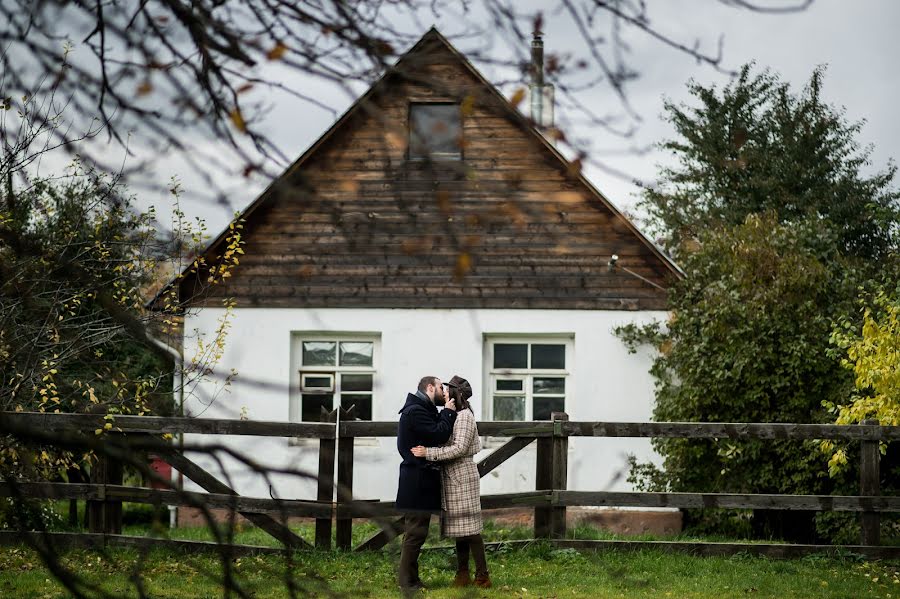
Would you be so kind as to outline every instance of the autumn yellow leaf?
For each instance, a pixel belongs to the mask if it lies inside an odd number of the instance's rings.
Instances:
[[[567,170],[569,176],[576,177],[581,175],[582,167],[582,162],[581,158],[577,158],[569,163],[569,166]]]
[[[232,122],[237,129],[242,133],[246,133],[246,123],[240,110],[237,106],[231,112],[229,116]]]
[[[401,149],[406,147],[406,137],[403,131],[392,128],[385,132],[384,136],[385,142],[390,149]]]
[[[454,278],[458,280],[463,278],[471,269],[472,263],[471,255],[466,252],[462,252],[457,258],[454,274]]]
[[[267,59],[272,61],[281,59],[287,51],[288,47],[283,43],[279,41],[273,48],[268,51],[266,55]]]
[[[521,88],[517,88],[510,99],[510,103],[513,107],[517,107],[521,103],[525,97],[525,89],[520,87]]]
[[[350,194],[354,194],[358,192],[359,188],[359,183],[356,181],[348,179],[344,179],[338,183],[338,188],[342,191]]]
[[[463,117],[470,116],[474,113],[475,99],[474,93],[466,95],[461,103],[460,109]]]
[[[137,86],[136,91],[136,96],[145,96],[151,93],[153,89],[153,85],[150,81],[145,79]]]
[[[576,204],[581,202],[584,200],[583,196],[579,193],[575,191],[562,191],[554,194],[553,197],[558,203],[563,204]]]
[[[448,214],[451,209],[450,194],[445,190],[440,190],[435,193],[438,206],[442,214]]]

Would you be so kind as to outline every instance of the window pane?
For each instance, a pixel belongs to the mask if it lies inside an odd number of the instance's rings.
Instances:
[[[345,366],[372,366],[373,360],[373,350],[374,344],[370,342],[340,342],[340,365]]]
[[[330,412],[332,409],[333,396],[330,394],[303,394],[301,401],[302,405],[301,419],[304,421],[317,422],[322,421],[322,413],[321,411],[323,407]]]
[[[533,394],[565,394],[565,378],[534,378],[533,383]]]
[[[332,389],[332,377],[328,376],[315,376],[305,375],[303,378],[303,386],[306,388],[317,388]]]
[[[508,421],[509,420],[525,420],[525,398],[522,396],[494,396],[494,412],[493,416],[494,420]]]
[[[524,380],[497,380],[496,385],[496,391],[524,391]]]
[[[533,414],[534,420],[550,420],[552,412],[563,412],[565,408],[565,398],[561,397],[535,397],[533,401]]]
[[[435,157],[454,158],[459,157],[461,133],[460,108],[458,104],[411,104],[410,109],[410,146],[409,150],[411,158],[422,158]]]
[[[335,342],[303,342],[302,357],[302,362],[304,366],[331,366],[335,365]]]
[[[565,345],[552,344],[532,344],[531,348],[532,352],[532,360],[531,368],[538,369],[565,369]]]
[[[494,346],[494,368],[527,368],[527,344],[508,344],[496,343]]]
[[[355,405],[354,415],[356,419],[363,420],[372,420],[372,396],[365,394],[341,394],[341,407],[346,410]]]
[[[352,391],[367,391],[371,392],[373,389],[373,375],[369,374],[343,374],[341,377],[341,392]]]

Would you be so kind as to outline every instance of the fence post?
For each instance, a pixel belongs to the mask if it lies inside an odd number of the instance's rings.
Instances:
[[[339,407],[337,455],[337,507],[339,511],[342,504],[353,500],[353,473],[354,451],[354,436],[342,436],[342,422],[351,421],[355,418],[355,406],[351,406],[348,410]],[[345,518],[338,515],[336,522],[336,545],[338,549],[350,550],[352,546],[352,518]]]
[[[69,502],[68,519],[68,523],[71,528],[75,528],[78,526],[77,509],[77,499],[70,499]],[[78,483],[85,482],[84,479],[82,467],[76,468],[72,467],[67,470],[67,478],[69,483]]]
[[[861,441],[860,462],[860,495],[867,496],[880,496],[880,456],[879,439]],[[876,512],[869,512],[863,511],[861,515],[861,545],[880,545],[880,514]],[[869,419],[861,421],[863,425],[879,425],[878,420]]]
[[[333,506],[334,496],[334,481],[336,434],[333,439],[319,438],[319,456],[317,500]],[[333,512],[328,518],[317,518],[315,524],[315,545],[317,549],[327,550],[331,549],[332,525]],[[322,422],[328,422],[337,423],[338,410],[328,411],[322,406]]]
[[[563,422],[568,421],[568,415],[563,412],[554,412],[551,416],[554,428],[554,434],[552,438],[551,463],[551,487],[554,491],[567,490],[568,436],[563,429]],[[552,539],[564,539],[566,535],[566,507],[553,505],[550,511],[550,533]]]
[[[535,489],[538,491],[551,489],[551,466],[552,438],[548,437],[538,437],[536,440],[536,456]],[[549,538],[550,506],[536,506],[534,509],[534,538]]]
[[[89,533],[103,533],[103,500],[86,500],[85,514]],[[105,456],[97,454],[95,462],[91,466],[89,480],[91,484],[101,484],[105,483],[106,462]]]
[[[92,533],[121,534],[122,528],[122,501],[109,501],[104,498],[97,500],[88,500],[86,507],[89,531]],[[121,462],[106,455],[99,455],[96,462],[91,470],[90,480],[93,485],[121,485],[123,481],[123,466]]]
[[[565,490],[567,486],[567,473],[568,439],[562,430],[562,422],[568,420],[567,414],[560,412],[554,412],[551,416],[551,421],[553,425],[553,436],[537,438],[536,465],[536,490]],[[535,538],[565,538],[566,526],[565,520],[566,508],[548,505],[535,507],[534,520],[534,530]]]

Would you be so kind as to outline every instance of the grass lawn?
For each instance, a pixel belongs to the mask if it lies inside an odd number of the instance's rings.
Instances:
[[[763,597],[855,598],[900,596],[900,563],[869,561],[850,555],[839,558],[812,556],[794,560],[779,560],[741,555],[724,558],[671,554],[655,549],[582,553],[569,549],[555,550],[548,543],[536,542],[526,546],[501,545],[487,554],[495,587],[490,590],[450,588],[455,569],[455,557],[433,522],[421,563],[421,577],[430,588],[422,597],[519,597],[523,598],[652,597],[696,598]],[[104,591],[115,595],[138,596],[138,584],[147,596],[180,598],[223,597],[222,572],[230,572],[239,586],[251,597],[287,597],[292,584],[298,597],[398,597],[395,574],[400,542],[395,539],[382,551],[360,553],[328,552],[296,552],[289,563],[283,555],[246,556],[223,563],[215,554],[159,549],[144,553],[132,549],[116,548],[103,551],[71,550],[62,553],[62,565]],[[23,547],[0,547],[0,598],[39,597],[53,598],[70,596],[33,550]],[[155,535],[194,540],[213,540],[208,528],[155,529],[146,522],[125,526],[125,535]],[[532,538],[531,528],[503,525],[487,520],[484,535],[487,541],[509,541]],[[278,542],[253,526],[238,527],[232,542],[253,545],[278,546]],[[618,538],[588,525],[569,528],[569,538],[592,539]],[[371,524],[353,525],[354,546],[378,529]],[[311,522],[291,526],[303,538],[312,541],[315,527]],[[684,535],[669,540],[732,540]],[[88,596],[98,595],[97,590],[83,589]]]
[[[791,597],[830,598],[900,597],[900,564],[862,561],[851,556],[836,558],[813,556],[795,560],[776,560],[740,555],[727,558],[694,557],[657,551],[579,553],[573,550],[556,550],[539,541],[521,550],[502,546],[488,554],[495,589],[454,589],[449,586],[456,568],[452,550],[436,548],[424,551],[421,561],[421,577],[431,587],[422,597],[627,597],[688,597],[705,598],[738,597]],[[394,575],[398,554],[396,543],[382,551],[351,554],[338,552],[295,552],[289,565],[283,556],[247,556],[227,563],[240,587],[253,597],[288,597],[288,579],[299,597],[398,597]],[[63,553],[63,565],[109,593],[137,596],[136,584],[141,584],[148,596],[182,598],[223,596],[221,577],[223,565],[215,555],[156,550],[144,555],[132,549],[112,549],[105,552],[74,550]],[[0,597],[69,597],[69,593],[57,582],[33,551],[23,547],[0,547]]]

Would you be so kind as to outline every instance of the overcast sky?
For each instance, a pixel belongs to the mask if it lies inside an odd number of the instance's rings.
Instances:
[[[900,91],[900,37],[896,31],[900,23],[900,0],[816,0],[806,11],[794,14],[762,14],[726,6],[717,0],[662,0],[649,3],[651,24],[660,31],[688,44],[699,38],[702,49],[715,55],[719,37],[723,36],[724,68],[736,69],[749,60],[772,69],[799,90],[817,65],[828,65],[823,95],[830,104],[845,107],[848,120],[867,120],[859,141],[873,145],[872,169],[882,169],[890,159],[900,157],[900,124],[896,106]],[[646,148],[672,134],[662,118],[663,99],[688,100],[684,84],[691,78],[703,83],[727,84],[728,76],[634,30],[626,35],[630,51],[629,62],[641,76],[627,88],[629,102],[640,120],[636,135],[626,140],[598,128],[575,127],[578,135],[590,139],[593,148],[592,157],[609,170],[589,165],[586,170],[589,179],[615,204],[633,214],[636,188],[630,178],[653,182],[657,166],[670,158],[655,150],[637,154],[630,149]],[[315,95],[334,108],[330,111],[312,107],[288,96],[272,95],[266,99],[272,108],[263,126],[291,161],[312,144],[355,99],[342,90],[312,83],[303,91]],[[229,208],[191,199],[183,206],[189,214],[203,217],[214,235],[226,225],[230,212],[246,207],[266,185],[264,180],[249,181],[237,175],[241,167],[236,166],[232,178],[222,177],[228,188]],[[545,46],[547,54],[572,52],[577,35],[570,21],[557,14],[545,14]],[[160,157],[155,169],[157,182],[177,175],[189,195],[203,193],[205,187],[200,178],[185,169],[184,162],[174,155]],[[608,87],[602,85],[580,98],[598,113],[623,114],[622,105]],[[486,48],[479,40],[453,38],[460,29],[458,17],[446,14],[433,23],[462,51]],[[488,79],[495,82],[514,76],[513,72],[475,61]],[[500,61],[511,59],[511,51],[500,43],[489,47],[490,57]],[[153,201],[161,214],[167,213],[163,197],[145,194],[141,204]],[[578,115],[564,107],[556,108],[561,122],[577,121]],[[218,154],[216,142],[200,143],[201,150]],[[511,94],[515,85],[503,86],[504,93]],[[608,171],[622,172],[625,176],[615,176]],[[530,2],[537,10],[541,2]]]
[[[831,104],[845,108],[849,121],[867,120],[860,137],[862,144],[873,144],[872,164],[875,169],[882,169],[889,159],[900,159],[900,122],[896,102],[900,94],[900,36],[896,33],[900,22],[900,3],[892,0],[818,0],[803,13],[783,15],[762,15],[727,8],[717,3],[678,0],[659,5],[667,11],[655,18],[656,22],[678,24],[676,29],[686,31],[705,31],[708,39],[718,32],[724,33],[724,53],[728,66],[736,68],[749,61],[771,68],[798,90],[818,65],[827,65],[823,97]],[[642,77],[632,88],[634,106],[646,117],[637,139],[639,144],[655,142],[671,135],[671,129],[661,118],[663,97],[686,102],[685,82],[692,78],[703,83],[727,84],[727,77],[648,41],[635,48],[643,72]],[[654,179],[656,163],[667,161],[667,156],[655,152],[645,157],[609,157],[608,162],[616,168],[647,180]],[[635,189],[629,182],[593,172],[591,179],[619,206],[631,206]]]

